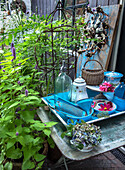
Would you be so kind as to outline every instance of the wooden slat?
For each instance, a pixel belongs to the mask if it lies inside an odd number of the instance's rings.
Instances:
[[[41,7],[40,4],[40,0],[37,0],[37,9],[39,16],[41,14],[40,7]]]
[[[51,4],[51,11],[53,11],[52,7],[53,9],[53,3],[51,2],[50,6]]]
[[[118,0],[109,0],[109,5],[111,5],[118,4]]]
[[[38,9],[38,14],[44,15],[48,14],[54,10],[57,3],[57,0],[33,0],[31,1],[32,7],[32,11],[35,12],[36,10],[36,6]],[[89,0],[89,6],[91,7],[95,7],[99,5],[104,6],[116,4],[118,3],[118,0]]]
[[[118,4],[118,0],[89,0],[89,6],[91,7],[95,7],[99,5],[104,6],[111,5]]]
[[[44,17],[47,13],[47,9],[46,11],[47,5],[45,0],[44,1],[43,5],[44,3]]]
[[[98,0],[90,0],[89,2],[89,6],[92,7],[96,7],[96,1]]]
[[[39,0],[39,5],[38,9],[39,7],[39,13],[41,17],[42,15],[42,8],[41,1]]]
[[[56,4],[56,0],[52,0],[51,8],[52,12],[55,8],[57,3]]]
[[[36,12],[36,6],[38,9],[38,14],[46,16],[44,15],[48,14],[47,15],[49,14],[54,10],[57,3],[56,0],[41,0],[43,1],[39,0],[32,0],[32,11],[35,12]]]
[[[121,4],[121,10],[120,17],[118,25],[118,30],[117,28],[116,36],[113,49],[111,58],[109,68],[109,70],[111,70],[115,71],[116,67],[117,59],[118,55],[118,51],[120,39],[121,30],[123,21],[124,10],[124,6],[125,6],[124,2],[121,2],[122,6]]]
[[[46,0],[47,4],[47,13],[48,15],[51,11],[51,0]]]
[[[105,6],[109,5],[108,4],[108,1],[110,0],[99,0],[98,3],[98,5]]]
[[[36,0],[32,0],[31,7],[33,13],[37,12],[36,11],[37,1]]]
[[[44,3],[41,2],[40,4],[41,8],[41,15],[44,15]]]

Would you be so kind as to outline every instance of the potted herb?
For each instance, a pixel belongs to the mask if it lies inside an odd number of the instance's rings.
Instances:
[[[69,141],[73,147],[74,147],[79,150],[84,152],[88,152],[90,151],[101,142],[102,138],[101,137],[101,132],[100,127],[99,127],[95,125],[86,123],[82,121],[82,123],[74,125],[70,124],[71,125],[67,126],[67,131],[62,133],[62,138],[64,138],[64,136],[68,136],[69,137]]]

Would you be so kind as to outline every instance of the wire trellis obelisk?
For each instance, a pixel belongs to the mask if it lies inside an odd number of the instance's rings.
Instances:
[[[73,31],[74,32],[72,24],[70,25],[66,24],[58,26],[55,26],[53,25],[54,17],[56,14],[57,12],[58,16],[58,17],[60,21],[62,14],[64,18],[64,20],[67,20],[66,13],[67,11],[62,7],[62,3],[59,1],[54,11],[49,14],[46,21],[46,24],[50,24],[51,25],[49,30],[44,31],[44,33],[50,33],[51,39],[51,54],[49,54],[51,56],[52,64],[52,75],[53,83],[54,85],[56,75],[55,71],[57,71],[58,72],[63,59],[67,60],[66,61],[67,68],[67,72],[69,75],[71,68],[70,68],[71,66],[70,59],[72,59],[74,60],[74,64],[76,64],[75,60],[77,59],[76,56],[73,55],[73,51],[75,51],[75,49],[74,48],[71,54],[69,54],[69,50],[67,46],[67,45],[69,42],[68,37],[69,39],[69,35],[73,35]],[[67,39],[67,44],[66,44],[64,49],[65,53],[65,55],[60,53],[61,56],[62,54],[62,57],[60,57],[60,61],[57,61],[58,56],[57,55],[54,48],[54,41],[55,35],[56,33],[56,38],[63,38],[61,37],[62,35],[65,37],[62,37]],[[48,68],[48,63],[47,58],[48,54],[47,53],[45,54],[46,68],[46,72],[47,74]],[[46,82],[47,84],[48,79],[46,73]]]

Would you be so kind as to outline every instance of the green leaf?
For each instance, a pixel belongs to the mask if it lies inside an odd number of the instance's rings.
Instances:
[[[24,111],[24,113],[23,111],[21,115],[20,115],[22,119],[23,119],[27,122],[32,122],[32,121],[34,118],[34,114],[30,114],[32,113],[29,111]]]
[[[38,142],[41,142],[41,138],[39,137],[38,137],[34,139],[33,142],[36,146]]]
[[[40,122],[36,123],[38,122],[36,120],[32,126],[31,124],[31,128],[34,128],[39,131],[43,130],[45,127],[46,126],[42,123]]]
[[[85,123],[85,121],[81,119],[81,123]]]
[[[11,148],[7,150],[6,156],[9,158],[14,159],[18,159],[22,157],[22,153],[20,149],[18,147],[16,150],[14,146],[12,147]]]
[[[4,170],[4,168],[2,164],[0,166],[0,170]]]
[[[38,72],[34,75],[38,75],[44,73],[42,72]]]
[[[66,136],[72,137],[72,132],[70,131],[66,133]]]
[[[0,133],[0,138],[6,138],[7,136],[7,135],[4,130],[6,129],[4,129],[2,130],[1,128]]]
[[[18,91],[22,90],[25,86],[19,86],[21,87],[16,87],[16,89],[14,90]],[[25,95],[24,94],[24,96],[25,96]]]
[[[42,161],[44,159],[45,159],[46,156],[41,154],[35,154],[34,157],[37,162]]]
[[[12,116],[8,116],[4,118],[5,121],[9,121],[10,120],[14,117]]]
[[[49,137],[51,133],[51,130],[49,129],[43,129],[44,134],[48,136]]]
[[[16,132],[6,132],[6,134],[13,138],[17,137],[16,136]]]
[[[24,136],[25,144],[33,143],[32,142],[34,141],[34,137],[31,135],[26,135]]]
[[[19,25],[18,29],[21,31],[22,29],[22,25]]]
[[[12,148],[10,147],[14,146],[15,142],[16,143],[15,139],[10,139],[7,144],[7,149]]]
[[[39,149],[38,145],[37,147],[35,146],[36,147],[29,146],[32,145],[31,142],[30,144],[24,147],[23,146],[24,160],[25,161],[29,160],[33,155],[34,157],[34,155]]]
[[[24,162],[23,161],[22,170],[33,169],[35,166],[34,162],[32,162],[29,160],[28,160]]]
[[[1,165],[4,159],[4,156],[2,154],[0,157],[0,163]]]
[[[61,134],[61,138],[65,138],[64,137],[66,134],[66,132],[64,132]]]
[[[55,144],[52,138],[50,136],[47,140],[49,144],[50,147],[53,148],[55,147]]]
[[[7,53],[3,55],[6,56],[12,55],[12,53],[10,52]]]
[[[12,162],[7,162],[4,166],[4,170],[12,170],[13,166]]]
[[[57,122],[50,121],[50,122],[45,123],[46,125],[46,127],[51,127],[57,124]]]
[[[8,110],[9,109],[16,106],[21,102],[17,101],[15,102],[10,106],[9,106]]]
[[[26,105],[34,105],[34,101],[27,101],[29,102],[24,101],[26,102],[20,105],[22,106],[23,104],[23,106]]]
[[[21,145],[25,146],[25,141],[23,136],[19,136],[18,138],[18,142],[19,141]]]
[[[23,132],[30,133],[30,128],[26,127],[23,127]]]
[[[73,119],[70,119],[71,123],[74,123]]]
[[[41,99],[35,96],[29,96],[25,99],[30,100],[36,100],[40,102],[41,102]]]
[[[42,166],[44,162],[43,160],[42,162],[38,163],[38,167],[41,168],[42,168]]]

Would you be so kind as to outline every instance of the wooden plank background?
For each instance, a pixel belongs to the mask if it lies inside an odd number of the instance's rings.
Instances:
[[[104,6],[110,5],[114,5],[119,3],[119,0],[89,0],[90,7],[95,7],[99,5]]]
[[[58,1],[59,0],[32,0],[31,3],[31,8],[33,13],[36,13],[36,7],[37,9],[37,14],[40,14],[41,16],[44,15],[44,17],[47,13],[47,15],[51,13],[55,8]],[[119,2],[119,0],[89,0],[89,3],[90,7],[95,7],[99,5],[104,6],[118,4]],[[70,1],[72,0],[68,0]]]
[[[31,8],[33,13],[36,13],[42,16],[43,14],[45,17],[46,13],[47,15],[51,13],[55,8],[58,1],[59,0],[32,0],[31,3]],[[36,7],[38,9],[36,12]]]
[[[104,6],[102,7],[105,13],[107,13],[109,16],[109,23],[110,27],[108,31],[108,44],[106,44],[100,52],[98,55],[98,53],[94,53],[96,54],[90,58],[93,59],[100,61],[100,62],[103,66],[103,68],[107,70],[108,64],[109,64],[109,60],[110,58],[113,45],[115,33],[117,20],[118,20],[119,12],[119,7],[121,6],[117,5],[112,5],[108,6]],[[81,71],[84,65],[84,64],[88,59],[89,58],[85,56],[85,53],[83,53],[79,55],[77,62],[77,72],[76,77],[82,76],[81,75]],[[87,63],[86,68],[90,69],[94,69],[99,67],[100,68],[98,64],[99,63],[93,62],[88,62],[88,65]],[[88,14],[88,16],[86,16],[86,20],[90,20],[91,16],[91,14]]]

